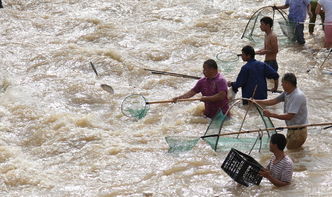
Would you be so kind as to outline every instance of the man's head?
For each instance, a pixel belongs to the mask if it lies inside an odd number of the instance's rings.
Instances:
[[[297,87],[297,81],[296,76],[292,73],[288,73],[284,74],[284,75],[282,79],[281,84],[284,90],[289,93],[290,92]]]
[[[283,151],[286,146],[287,142],[287,140],[283,134],[276,133],[271,136],[270,145],[270,151],[273,152],[279,151]]]
[[[205,77],[209,78],[213,78],[217,75],[218,71],[218,67],[216,61],[211,59],[207,60],[203,63],[203,73],[205,76]]]
[[[260,27],[262,31],[266,32],[266,31],[271,29],[273,25],[273,19],[269,17],[263,17],[260,21],[261,24]]]
[[[241,56],[243,61],[247,61],[251,59],[254,59],[255,57],[255,50],[250,46],[248,45],[242,48],[242,56]]]

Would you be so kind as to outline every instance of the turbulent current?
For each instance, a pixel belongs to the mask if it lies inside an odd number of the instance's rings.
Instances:
[[[141,94],[149,101],[168,100],[189,90],[194,86],[196,80],[169,76],[153,75],[144,68],[201,76],[203,62],[226,50],[239,53],[244,45],[251,44],[258,50],[262,46],[240,38],[250,17],[258,8],[276,3],[281,5],[284,1],[252,0],[102,0],[96,1],[76,0],[2,0],[4,8],[0,10],[0,190],[0,196],[197,196],[332,196],[332,130],[321,127],[310,127],[308,133],[308,139],[301,150],[285,151],[294,161],[293,183],[289,186],[278,189],[265,179],[257,186],[246,187],[238,185],[220,168],[229,150],[216,152],[201,139],[190,151],[177,154],[168,153],[168,145],[165,140],[165,136],[203,136],[209,121],[202,117],[203,104],[197,101],[168,104],[152,104],[144,119],[136,120],[124,116],[121,111],[121,104],[125,97],[132,94]],[[307,24],[304,31],[307,44],[303,47],[291,44],[281,45],[278,53],[279,75],[292,71],[298,78],[298,86],[307,96],[310,123],[331,122],[332,108],[331,76],[315,68],[322,63],[327,54],[322,48],[324,34],[320,25],[316,26],[314,35],[309,35]],[[225,126],[226,131],[238,131],[246,109],[239,105],[232,109],[233,118]],[[245,130],[261,128],[262,124],[257,113],[251,110],[243,126]],[[250,155],[265,166],[272,154],[267,150],[254,150]],[[231,71],[221,71],[227,80],[234,81],[243,63],[240,59]],[[103,90],[100,84],[113,86],[114,94]],[[282,113],[282,103],[269,109]],[[286,126],[283,121],[272,119],[275,126]],[[91,68],[90,62],[96,66],[98,77]],[[331,58],[325,62],[325,67],[331,67]],[[269,93],[270,99],[279,94]],[[263,56],[257,56],[257,60],[263,60]]]

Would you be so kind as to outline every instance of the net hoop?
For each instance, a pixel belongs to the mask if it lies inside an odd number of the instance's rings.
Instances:
[[[141,119],[146,116],[147,112],[149,109],[149,105],[148,105],[146,100],[145,97],[139,94],[134,94],[127,96],[123,101],[121,105],[121,111],[123,114],[124,115],[128,117],[138,119],[136,120]]]
[[[225,63],[235,62],[239,60],[239,56],[235,53],[230,51],[223,51],[225,52],[221,52],[216,55],[216,58],[217,60],[222,62]]]

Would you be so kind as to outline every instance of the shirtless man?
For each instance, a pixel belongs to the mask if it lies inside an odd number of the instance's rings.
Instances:
[[[266,33],[264,43],[264,48],[260,50],[256,51],[256,54],[261,55],[265,55],[265,59],[264,62],[269,65],[276,71],[278,71],[278,65],[276,59],[278,51],[278,41],[277,37],[273,32],[272,30],[273,22],[272,18],[268,17],[263,17],[260,21],[261,25],[260,26],[261,30]]]

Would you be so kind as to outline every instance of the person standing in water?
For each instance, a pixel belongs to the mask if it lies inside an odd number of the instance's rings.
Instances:
[[[287,141],[284,135],[276,133],[271,136],[270,145],[270,151],[274,154],[271,159],[266,169],[261,169],[259,173],[262,176],[266,178],[273,184],[278,187],[280,187],[288,185],[291,183],[293,171],[293,162],[289,156],[284,152],[284,149],[287,143]]]
[[[282,86],[285,91],[278,96],[272,99],[258,100],[254,100],[257,104],[269,106],[275,105],[281,102],[284,102],[284,113],[282,114],[273,113],[268,110],[264,110],[264,115],[268,117],[275,118],[282,120],[285,120],[287,126],[304,125],[308,123],[308,119],[307,118],[308,114],[307,107],[307,102],[306,98],[304,94],[297,86],[297,80],[296,76],[292,73],[286,73],[282,79]],[[288,129],[287,134],[287,149],[296,149],[302,146],[306,140],[307,136],[307,128],[304,126],[300,126],[297,128]]]
[[[205,109],[204,113],[207,117],[212,118],[221,110],[224,114],[228,111],[229,105],[228,106],[227,89],[227,82],[225,78],[218,72],[218,68],[217,64],[214,60],[210,59],[203,63],[203,73],[205,77],[201,78],[191,90],[184,94],[180,96],[173,98],[174,103],[179,99],[184,99],[192,97],[198,93],[202,94],[201,100],[205,105]]]
[[[255,53],[254,48],[248,45],[243,47],[241,56],[243,61],[248,62],[244,65],[243,65],[237,77],[236,81],[232,82],[228,81],[228,86],[233,88],[231,89],[236,93],[241,86],[242,96],[244,98],[251,98],[252,96],[256,99],[267,99],[267,85],[266,78],[274,80],[274,86],[271,91],[274,92],[278,89],[278,82],[279,76],[277,72],[270,66],[265,63],[255,60]],[[248,100],[243,100],[244,105],[248,104]],[[254,95],[253,95],[256,85],[257,87]]]
[[[314,24],[316,21],[317,15],[320,15],[321,21],[323,24],[324,22],[325,16],[324,12],[320,12],[319,14],[316,14],[317,1],[319,0],[311,0],[310,5],[311,3],[311,10],[312,16],[310,18],[309,24],[310,23],[308,27],[309,27],[309,31],[310,35],[313,35],[315,24]],[[324,25],[322,25],[323,29],[324,31]]]
[[[304,33],[304,24],[303,24],[306,18],[307,12],[308,12],[310,18],[312,14],[311,9],[310,0],[286,0],[284,5],[280,6],[272,6],[273,8],[280,9],[285,9],[289,8],[289,12],[288,16],[289,22],[293,23],[294,26],[295,38],[298,44],[303,45],[305,44]]]
[[[273,19],[269,17],[264,17],[260,20],[261,26],[260,24],[260,28],[264,33],[265,31],[264,48],[255,52],[257,53],[255,54],[261,55],[265,55],[265,59],[264,62],[269,65],[276,71],[278,71],[278,64],[276,60],[277,55],[278,51],[278,40],[276,34],[274,34],[272,30],[273,24]]]

